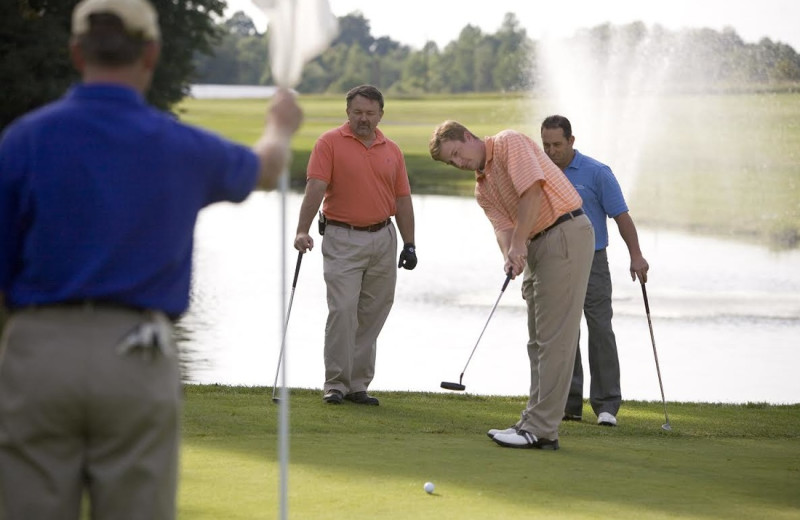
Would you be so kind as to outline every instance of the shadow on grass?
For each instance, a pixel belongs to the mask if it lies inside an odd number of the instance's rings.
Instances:
[[[552,517],[577,517],[654,518],[658,517],[727,518],[779,517],[800,509],[800,498],[796,492],[800,467],[800,405],[720,405],[696,403],[668,403],[673,432],[662,431],[663,411],[660,402],[626,402],[619,416],[619,428],[598,427],[593,422],[565,423],[561,429],[561,450],[555,453],[500,448],[484,435],[487,428],[512,425],[524,405],[525,398],[393,392],[380,393],[381,407],[363,407],[348,403],[338,406],[325,405],[316,390],[291,390],[291,470],[305,479],[340,480],[343,486],[332,486],[328,492],[315,491],[315,500],[334,500],[351,479],[379,484],[396,479],[437,482],[437,492],[481,496],[467,506],[474,512],[501,501],[514,511],[527,505],[534,511]],[[269,400],[271,389],[209,386],[189,386],[187,392],[184,445],[219,451],[220,460],[238,453],[276,465],[278,407]],[[489,518],[494,516],[474,516],[459,510],[467,518]],[[587,406],[583,417],[593,416]]]

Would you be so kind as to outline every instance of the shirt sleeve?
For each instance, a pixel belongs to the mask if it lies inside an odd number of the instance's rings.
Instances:
[[[506,170],[519,197],[538,181],[544,181],[545,176],[536,156],[535,151],[528,141],[519,133],[510,133],[498,141],[494,146],[500,145],[500,149],[496,149],[495,153],[506,158]]]
[[[609,217],[614,218],[629,210],[625,200],[620,186],[616,178],[608,166],[604,165],[597,172],[600,189],[600,203],[604,211]]]
[[[312,149],[307,168],[306,179],[318,179],[328,184],[332,183],[334,155],[333,154],[333,148],[326,138],[323,136],[316,141]]]
[[[398,163],[394,189],[395,189],[395,196],[400,197],[407,196],[411,194],[409,178],[403,154],[398,146],[394,144],[395,154],[396,154]]]
[[[232,142],[213,133],[202,129],[184,126],[185,130],[183,143],[190,143],[191,153],[184,153],[174,160],[183,161],[174,167],[201,174],[203,180],[202,191],[204,199],[202,205],[208,205],[219,201],[240,202],[246,199],[256,186],[260,168],[259,158],[248,146]]]

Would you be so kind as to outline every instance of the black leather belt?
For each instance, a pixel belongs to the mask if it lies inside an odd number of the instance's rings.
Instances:
[[[530,241],[536,240],[544,235],[549,231],[560,224],[584,214],[584,211],[580,208],[573,211],[562,215],[556,219],[554,223],[543,230],[537,233],[531,237]]]
[[[349,229],[359,231],[375,232],[380,230],[387,226],[391,223],[391,219],[386,219],[385,221],[375,224],[367,226],[357,226],[351,225],[347,223],[329,219],[326,219],[326,224]]]

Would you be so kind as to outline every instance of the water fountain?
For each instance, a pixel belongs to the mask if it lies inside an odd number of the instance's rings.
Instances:
[[[536,118],[540,121],[547,115],[558,112],[572,119],[578,149],[612,166],[639,221],[682,229],[770,241],[773,247],[794,249],[800,240],[796,224],[800,216],[800,205],[786,198],[796,193],[797,153],[790,128],[780,128],[792,119],[781,119],[776,115],[787,110],[800,110],[797,96],[770,92],[758,95],[756,78],[760,77],[746,57],[765,49],[743,43],[731,29],[718,33],[704,28],[671,32],[656,26],[649,28],[638,22],[623,26],[604,25],[581,31],[569,39],[543,39],[538,46],[536,89]]]

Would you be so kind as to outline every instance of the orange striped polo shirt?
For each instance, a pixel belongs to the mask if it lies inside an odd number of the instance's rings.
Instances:
[[[375,142],[368,148],[354,135],[348,123],[326,132],[315,143],[307,167],[307,178],[319,179],[328,184],[323,203],[323,212],[328,218],[358,226],[367,226],[382,222],[396,214],[396,198],[410,194],[410,186],[403,155],[398,146],[377,129]]]
[[[529,137],[513,130],[506,130],[485,139],[486,151],[486,161],[483,173],[477,171],[475,193],[478,204],[482,207],[496,231],[506,231],[516,226],[519,199],[525,191],[537,182],[541,182],[543,196],[534,227],[526,235],[530,237],[554,223],[557,217],[582,207],[582,199],[565,175],[547,156],[540,146]]]

